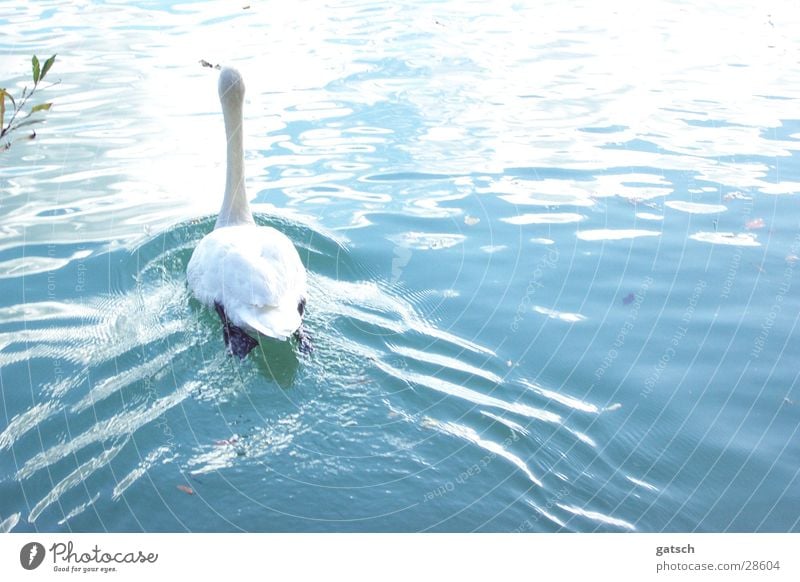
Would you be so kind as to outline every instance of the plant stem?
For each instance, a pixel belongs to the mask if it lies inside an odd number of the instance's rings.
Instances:
[[[30,92],[24,95],[19,105],[15,104],[14,111],[6,127],[0,129],[0,138],[1,138],[11,131],[13,123],[19,111],[23,109],[25,104],[35,91],[38,85],[38,80],[34,85]]]

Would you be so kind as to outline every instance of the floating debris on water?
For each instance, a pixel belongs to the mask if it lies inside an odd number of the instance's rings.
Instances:
[[[220,446],[234,445],[235,444],[239,441],[239,435],[234,435],[229,439],[224,439],[215,441],[215,445]]]
[[[739,191],[736,191],[725,194],[723,198],[725,201],[738,200],[752,200],[752,197],[746,195]]]

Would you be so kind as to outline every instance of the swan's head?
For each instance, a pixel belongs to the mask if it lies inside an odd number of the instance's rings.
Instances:
[[[235,68],[226,67],[221,70],[219,80],[218,89],[220,100],[224,107],[229,104],[235,104],[241,106],[244,98],[245,88],[244,82],[240,73]]]

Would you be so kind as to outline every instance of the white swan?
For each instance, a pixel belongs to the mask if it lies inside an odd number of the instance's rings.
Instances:
[[[215,308],[222,321],[225,344],[230,352],[243,359],[258,343],[251,335],[259,334],[281,340],[293,335],[299,340],[301,351],[308,353],[311,349],[309,338],[301,329],[306,300],[306,272],[292,242],[283,234],[272,227],[256,226],[247,200],[244,182],[243,154],[242,111],[245,88],[240,72],[232,68],[222,68],[218,89],[223,112],[227,141],[227,173],[224,199],[214,230],[202,239],[195,249],[187,267],[188,284],[195,298],[206,306]]]

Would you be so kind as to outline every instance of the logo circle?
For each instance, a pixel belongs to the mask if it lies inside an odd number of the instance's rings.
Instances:
[[[20,552],[20,562],[23,568],[27,570],[33,570],[40,566],[45,557],[45,549],[43,545],[37,542],[29,542],[23,546]]]

